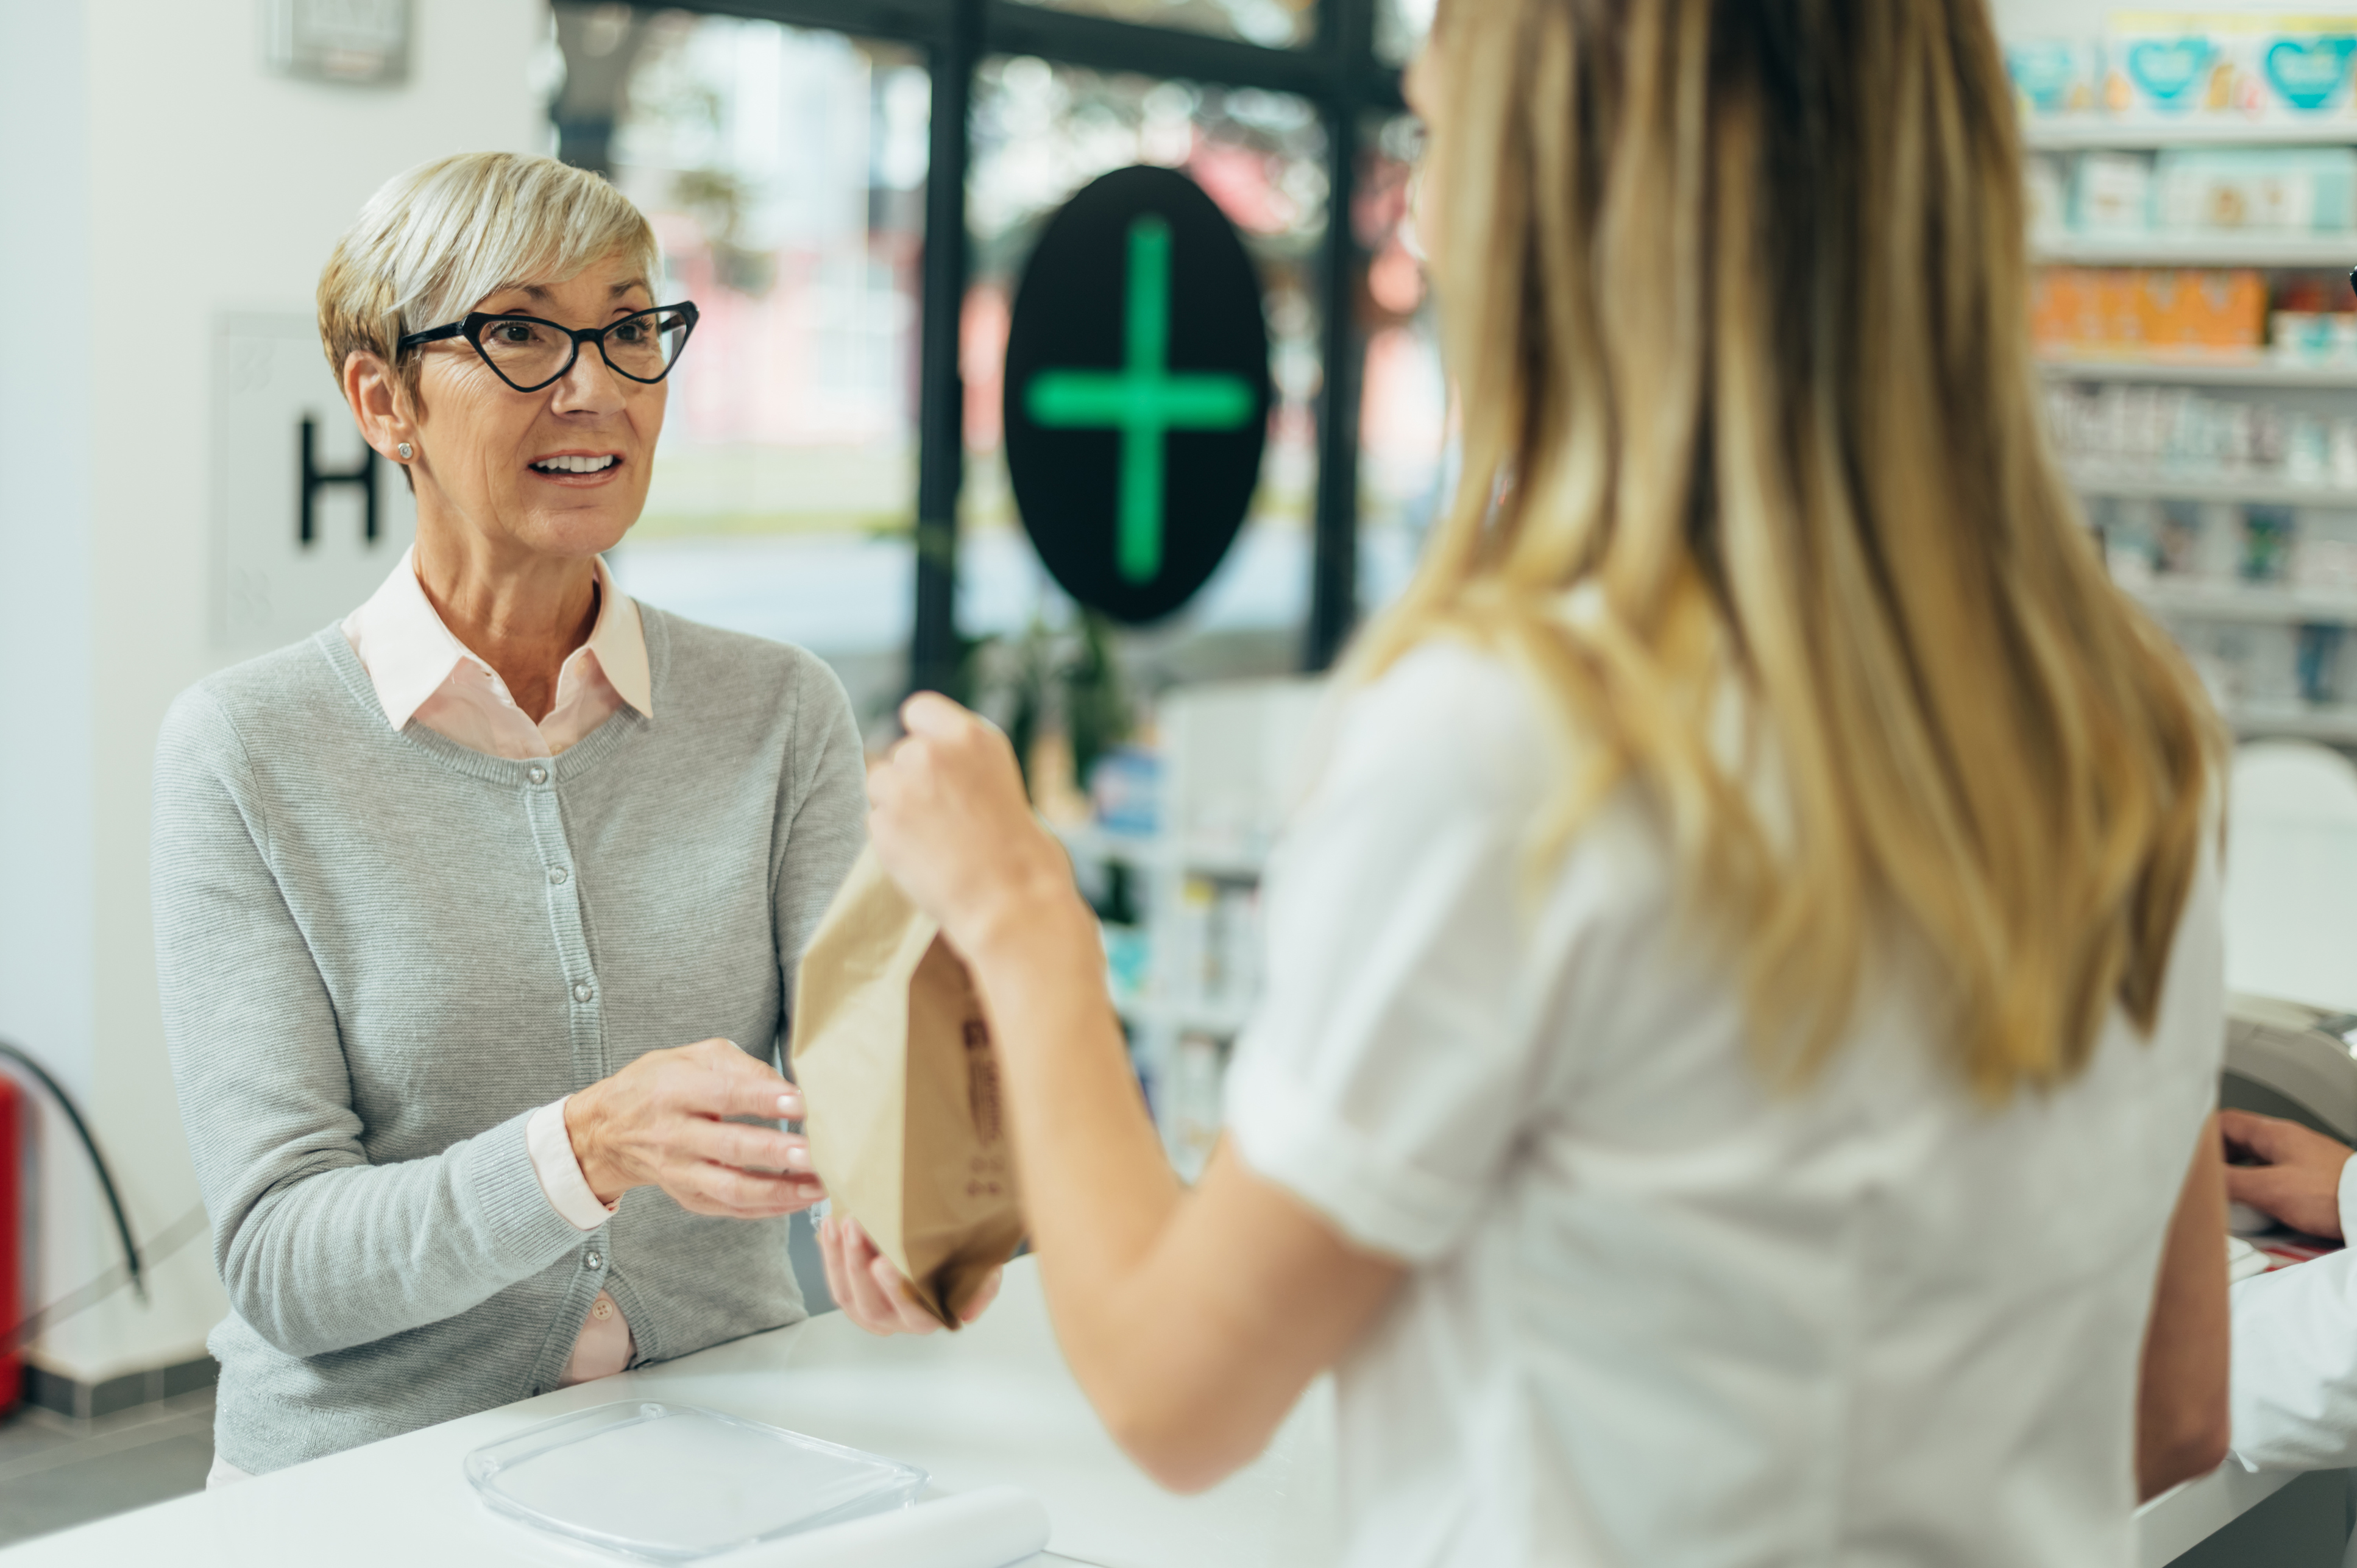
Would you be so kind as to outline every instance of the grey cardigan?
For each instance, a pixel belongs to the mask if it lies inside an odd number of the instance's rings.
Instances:
[[[656,1049],[721,1036],[766,1058],[784,1034],[795,961],[863,841],[865,800],[862,751],[845,692],[824,663],[800,650],[643,610],[653,717],[625,708],[560,757],[533,764],[477,754],[416,724],[392,731],[360,661],[338,628],[221,673],[182,694],[165,719],[156,764],[152,866],[163,1012],[176,1086],[232,1313],[208,1340],[221,1365],[216,1447],[228,1463],[257,1474],[554,1388],[598,1288],[625,1312],[642,1359],[662,1359],[805,1316],[786,1254],[787,1223],[694,1217],[655,1188],[634,1189],[601,1230],[584,1234],[555,1212],[535,1179],[523,1133],[531,1112]]]

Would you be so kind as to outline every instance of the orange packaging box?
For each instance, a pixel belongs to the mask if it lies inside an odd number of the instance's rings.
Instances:
[[[2264,340],[2268,299],[2264,277],[2255,270],[2154,270],[2049,267],[2036,273],[2032,296],[2033,339],[2040,350],[2054,354],[2255,350]]]
[[[2081,349],[2107,340],[2100,279],[2102,274],[2091,269],[2050,266],[2035,274],[2032,300],[2033,339],[2040,349],[2056,351]]]
[[[2267,299],[2264,279],[2253,269],[2154,271],[2140,274],[2145,311],[2143,340],[2157,349],[2210,351],[2257,349],[2264,340]]]

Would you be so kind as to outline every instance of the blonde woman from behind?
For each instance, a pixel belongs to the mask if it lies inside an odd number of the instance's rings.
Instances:
[[[1465,480],[1413,589],[1357,650],[1324,769],[1269,873],[1269,993],[1234,1048],[1227,1145],[1192,1192],[1171,1180],[1126,1071],[1092,926],[1054,845],[1030,824],[1004,741],[940,698],[909,704],[909,736],[870,783],[877,852],[970,959],[996,1025],[1047,1297],[1075,1374],[1129,1452],[1172,1486],[1203,1487],[1254,1455],[1312,1375],[1338,1373],[1347,1563],[1379,1564],[2127,1564],[2136,1499],[2215,1463],[2224,1444],[2222,1191],[2209,1116],[2221,1034],[2214,725],[2167,642],[2109,587],[2039,435],[2027,335],[2018,151],[2000,57],[1981,0],[1448,0],[1409,90],[1433,132],[1424,216],[1464,419]]]

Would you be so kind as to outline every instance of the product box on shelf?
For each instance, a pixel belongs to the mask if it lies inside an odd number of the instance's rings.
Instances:
[[[2342,148],[2169,149],[2159,154],[2153,175],[2154,208],[2159,228],[2175,231],[2243,231],[2278,233],[2345,231],[2357,222],[2357,149]]]
[[[2279,20],[2276,30],[2260,42],[2258,58],[2269,91],[2270,105],[2281,118],[2302,118],[2348,113],[2352,103],[2352,66],[2357,66],[2357,15],[2330,17],[2288,17]]]
[[[2007,45],[2006,62],[2025,117],[2093,113],[2100,110],[2104,73],[2104,48],[2100,39],[2058,38],[2019,40]]]
[[[2071,225],[2070,184],[2064,163],[2056,157],[2033,154],[2023,159],[2028,230],[2034,242],[2060,237],[2069,232]]]
[[[2153,227],[2153,160],[2134,152],[2088,152],[2078,158],[2072,184],[2071,225],[2075,231],[2091,235],[2141,235]]]
[[[2351,114],[2353,75],[2357,75],[2357,15],[2237,11],[2164,11],[2137,9],[2113,12],[2101,49],[2104,80],[2098,99],[2104,111],[2134,120],[2210,116],[2242,121],[2306,121]]]
[[[2273,357],[2284,363],[2307,367],[2346,366],[2357,370],[2357,316],[2345,312],[2310,312],[2282,310],[2272,313],[2270,319],[2270,346]]]
[[[2265,92],[2256,71],[2251,35],[2234,26],[2233,19],[2195,13],[2126,11],[2112,15],[2105,41],[2104,107],[2113,113],[2141,118],[2171,118],[2198,113],[2256,115],[2265,110]]]
[[[2050,355],[2153,354],[2198,358],[2255,354],[2263,341],[2268,299],[2264,277],[2252,269],[2116,269],[2051,267],[2040,270],[2033,282],[2032,332],[2040,349]]]

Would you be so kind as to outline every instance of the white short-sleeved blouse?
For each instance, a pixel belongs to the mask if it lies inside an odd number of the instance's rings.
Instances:
[[[1542,882],[1532,883],[1525,831],[1557,779],[1536,697],[1505,665],[1458,646],[1418,650],[1343,705],[1315,786],[1268,875],[1268,996],[1237,1048],[1226,1101],[1233,1147],[1252,1169],[1303,1197],[1356,1241],[1414,1265],[1397,1297],[1338,1370],[1350,1568],[1512,1568],[1524,1564],[1670,1568],[1845,1564],[2100,1568],[2133,1561],[2132,1404],[2163,1230],[2215,1087],[2223,1005],[2215,863],[2208,854],[2180,924],[2158,1026],[2147,1041],[2115,1014],[2087,1071],[2060,1091],[1982,1110],[1941,1064],[1936,1013],[1917,986],[1880,978],[1830,1070],[1805,1093],[1771,1094],[1747,1061],[1745,1020],[1725,958],[1673,916],[1665,844],[1632,794],[1615,800]]]

